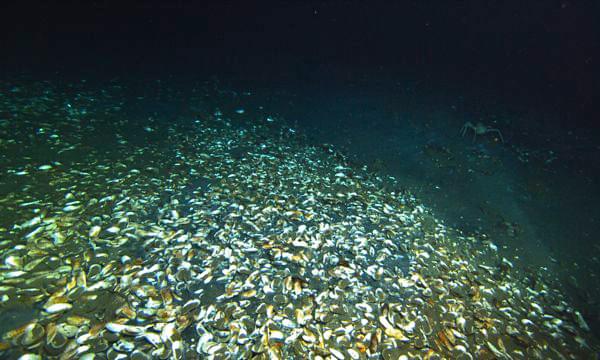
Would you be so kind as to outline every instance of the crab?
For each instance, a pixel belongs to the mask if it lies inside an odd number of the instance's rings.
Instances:
[[[504,142],[503,137],[501,131],[498,129],[489,127],[480,122],[474,124],[470,122],[465,122],[461,129],[461,136],[465,136],[468,130],[473,130],[473,141],[475,141],[477,135],[483,135],[489,133],[497,133],[503,144]]]

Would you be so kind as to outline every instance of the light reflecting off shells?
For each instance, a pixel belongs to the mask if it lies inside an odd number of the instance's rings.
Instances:
[[[599,351],[585,318],[541,272],[524,275],[514,260],[501,256],[493,242],[465,236],[445,226],[409,192],[395,190],[395,179],[383,179],[364,168],[350,164],[343,154],[330,145],[312,146],[274,115],[253,117],[250,108],[231,118],[235,109],[204,109],[183,122],[130,119],[121,107],[123,86],[116,84],[103,91],[74,87],[66,91],[47,83],[40,84],[47,89],[42,97],[26,91],[11,95],[10,112],[20,116],[20,122],[0,128],[2,150],[24,154],[0,169],[2,181],[24,184],[22,189],[9,191],[2,203],[10,217],[0,225],[2,260],[0,271],[0,314],[21,304],[36,310],[35,318],[6,329],[0,342],[0,356],[24,359],[125,359],[282,358],[342,359],[547,358],[588,358]],[[39,160],[29,140],[32,133],[46,156]],[[64,105],[76,89],[78,104],[68,107]],[[195,101],[215,93],[200,87]]]

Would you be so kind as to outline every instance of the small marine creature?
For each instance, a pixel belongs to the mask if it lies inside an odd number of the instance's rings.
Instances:
[[[461,136],[465,136],[468,130],[473,130],[473,141],[475,141],[477,135],[483,135],[489,133],[497,133],[503,144],[504,142],[503,137],[501,131],[498,129],[489,127],[480,122],[474,124],[470,122],[465,122],[461,129]]]

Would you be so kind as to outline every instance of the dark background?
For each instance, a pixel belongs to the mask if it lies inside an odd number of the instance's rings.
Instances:
[[[282,1],[275,2],[253,1],[176,1],[7,1],[2,3],[1,28],[1,62],[5,71],[36,69],[43,72],[61,71],[65,75],[85,76],[136,75],[141,76],[170,74],[183,76],[212,74],[280,83],[288,81],[314,81],[324,67],[352,69],[354,76],[376,70],[422,78],[434,78],[439,83],[470,82],[516,100],[556,107],[561,114],[560,121],[576,121],[583,126],[594,126],[598,104],[594,101],[599,87],[596,76],[600,15],[600,3],[596,1]]]

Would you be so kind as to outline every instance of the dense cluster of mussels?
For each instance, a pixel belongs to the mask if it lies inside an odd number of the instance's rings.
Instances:
[[[584,319],[538,273],[527,280],[499,252],[493,243],[459,235],[436,220],[427,209],[405,192],[394,191],[364,169],[353,168],[330,147],[312,147],[302,143],[271,118],[236,125],[217,109],[191,120],[184,130],[176,123],[138,129],[149,141],[135,142],[127,137],[128,121],[118,119],[120,106],[93,108],[94,104],[113,101],[108,91],[64,95],[45,83],[28,91],[4,84],[8,94],[2,96],[1,152],[14,155],[2,158],[2,195],[0,209],[4,218],[0,232],[0,312],[27,305],[34,313],[33,319],[8,329],[3,335],[0,349],[2,356],[25,359],[208,359],[514,359],[589,358],[597,351]],[[115,143],[103,150],[88,143],[104,125]],[[42,122],[41,115],[55,120]],[[278,125],[285,131],[271,131]]]

